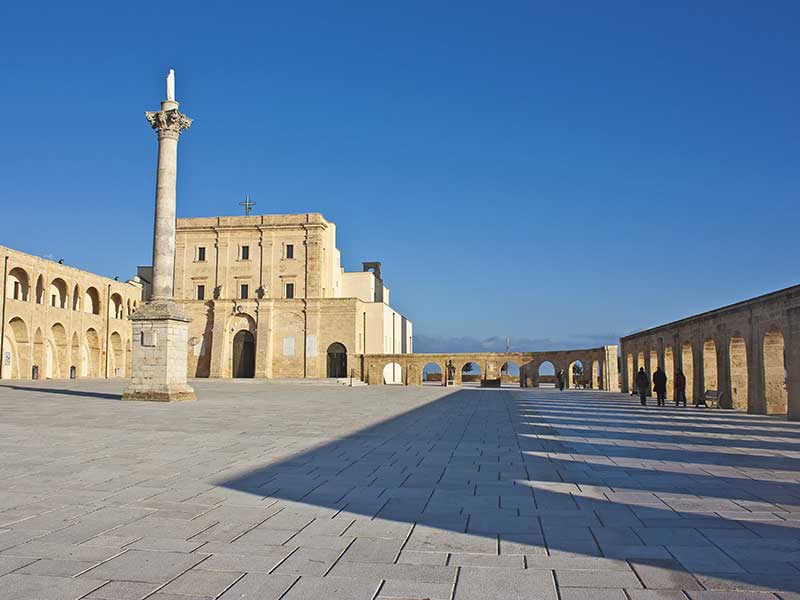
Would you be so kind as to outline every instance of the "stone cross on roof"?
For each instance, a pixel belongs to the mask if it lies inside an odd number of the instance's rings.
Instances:
[[[246,215],[250,215],[253,206],[257,205],[256,204],[255,202],[251,202],[250,199],[249,195],[246,195],[246,199],[244,202],[240,202],[239,205],[244,206]]]

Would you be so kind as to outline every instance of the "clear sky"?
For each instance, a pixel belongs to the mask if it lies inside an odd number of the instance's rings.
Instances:
[[[178,101],[195,123],[180,143],[178,208],[180,217],[241,214],[239,203],[249,193],[262,213],[319,211],[337,224],[344,265],[357,270],[362,260],[381,260],[394,305],[414,320],[416,336],[479,338],[494,336],[581,343],[615,336],[797,283],[800,160],[800,2],[637,2],[354,2],[154,3],[2,3],[0,10],[0,243],[111,276],[131,277],[137,264],[149,264],[157,139],[142,116],[163,98],[166,71],[176,68]]]

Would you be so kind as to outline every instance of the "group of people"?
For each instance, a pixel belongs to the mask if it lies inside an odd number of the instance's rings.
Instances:
[[[653,390],[656,394],[658,406],[664,406],[666,401],[667,391],[667,383],[668,379],[666,373],[658,366],[653,374]],[[683,407],[687,405],[686,394],[686,378],[681,369],[677,369],[675,374],[674,389],[676,407],[683,403]],[[646,400],[650,386],[650,379],[644,368],[642,366],[636,374],[634,382],[640,398],[641,404],[646,406]]]

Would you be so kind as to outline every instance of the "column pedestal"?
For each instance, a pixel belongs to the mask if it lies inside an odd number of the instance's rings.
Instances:
[[[132,350],[132,375],[130,384],[123,394],[123,400],[135,400],[169,402],[196,400],[194,390],[187,383],[186,373],[187,369],[188,330],[191,318],[182,311],[173,300],[154,300],[139,308],[131,318],[133,335]]]

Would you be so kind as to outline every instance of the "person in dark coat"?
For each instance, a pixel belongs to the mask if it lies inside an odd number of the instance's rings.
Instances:
[[[650,384],[648,375],[645,371],[644,367],[640,367],[640,371],[636,373],[635,382],[639,395],[641,404],[646,406],[646,399]]]
[[[677,369],[675,376],[675,380],[674,384],[675,388],[675,403],[678,407],[682,401],[684,408],[686,405],[686,385],[687,383],[686,378],[681,369]]]
[[[561,391],[563,391],[565,386],[565,375],[563,369],[559,371],[557,375],[558,385],[558,386]]]
[[[653,388],[656,393],[657,399],[657,405],[664,406],[667,392],[667,374],[659,367],[657,367],[656,371],[653,375],[653,382],[654,386]]]

